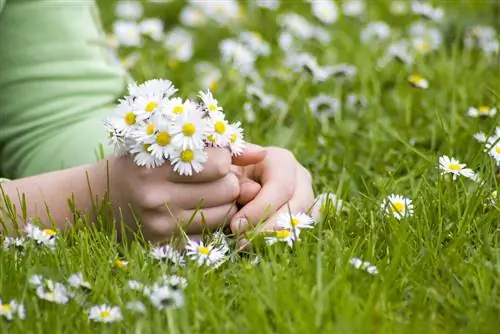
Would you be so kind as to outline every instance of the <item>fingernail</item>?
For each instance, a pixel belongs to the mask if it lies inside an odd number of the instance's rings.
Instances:
[[[248,220],[245,218],[241,218],[237,220],[236,225],[236,229],[235,234],[240,234],[246,231],[246,230],[248,226]]]

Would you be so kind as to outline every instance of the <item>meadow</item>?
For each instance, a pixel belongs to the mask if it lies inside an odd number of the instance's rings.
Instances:
[[[185,97],[209,87],[231,120],[241,120],[246,140],[263,145],[281,146],[289,149],[312,174],[316,195],[324,194],[313,230],[306,228],[294,242],[268,244],[263,237],[255,233],[252,250],[238,250],[229,234],[227,238],[228,256],[215,266],[200,265],[183,254],[170,253],[138,239],[119,243],[113,234],[90,225],[86,217],[79,217],[74,230],[52,234],[46,244],[5,238],[0,253],[0,331],[4,333],[465,333],[497,333],[500,323],[500,257],[498,189],[500,156],[500,131],[497,126],[500,86],[499,54],[500,4],[495,1],[437,1],[433,2],[346,0],[342,2],[269,1],[146,1],[122,5],[102,0],[98,2],[107,38],[100,42],[117,64],[127,69],[136,82],[159,78],[171,80]],[[117,307],[95,317],[89,320],[89,309],[102,304]],[[167,284],[164,298],[153,295],[150,291]],[[82,279],[68,277],[79,272]]]

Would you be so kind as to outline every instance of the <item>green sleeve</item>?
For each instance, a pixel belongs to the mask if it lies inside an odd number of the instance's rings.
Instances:
[[[103,46],[104,37],[99,22],[98,13],[94,1],[86,0],[7,0],[0,14],[0,176],[15,178],[96,162],[99,145],[104,145],[106,152],[110,152],[102,122],[105,116],[111,112],[114,102],[123,93],[128,77],[124,70],[108,61],[107,51]]]

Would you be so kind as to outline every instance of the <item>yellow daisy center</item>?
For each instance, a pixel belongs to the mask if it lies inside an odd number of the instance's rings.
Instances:
[[[43,232],[44,235],[53,236],[57,235],[56,234],[56,232],[54,230],[50,229],[44,229]]]
[[[100,317],[103,318],[107,318],[111,316],[111,312],[107,310],[102,311],[100,313]]]
[[[449,169],[454,171],[458,171],[462,170],[462,167],[458,164],[454,163],[450,163],[448,167],[449,167]]]
[[[409,80],[410,83],[414,85],[417,85],[423,81],[423,77],[417,74],[413,74],[415,75],[411,75],[408,80]]]
[[[0,304],[0,310],[3,311],[11,311],[12,309],[11,305],[9,304]]]
[[[291,233],[291,231],[289,230],[278,230],[280,231],[276,231],[276,238],[280,239],[284,239],[288,237]]]
[[[496,146],[495,148],[495,152],[498,154],[500,154],[500,146]]]
[[[151,147],[151,144],[144,144],[143,147],[146,152],[149,152],[149,148]]]
[[[158,105],[158,103],[154,102],[150,102],[146,105],[145,110],[148,112],[152,112]]]
[[[488,106],[480,106],[479,108],[479,112],[483,114],[485,114],[489,113],[490,109]]]
[[[207,136],[207,140],[213,143],[217,142],[216,141],[216,139],[214,135],[212,134]]]
[[[184,125],[183,124],[182,131],[185,136],[191,136],[195,134],[196,130],[196,128],[194,124],[192,123],[188,123]]]
[[[210,251],[210,249],[206,247],[199,247],[198,252],[203,255],[209,255]]]
[[[212,111],[216,111],[217,109],[217,105],[213,103],[212,103],[208,105],[209,110]]]
[[[50,298],[54,297],[56,294],[56,292],[54,291],[50,291],[45,294],[45,295]]]
[[[116,261],[115,259],[114,266],[117,268],[122,269],[126,267],[127,263],[125,261],[118,259]]]
[[[212,91],[215,91],[217,88],[217,82],[218,81],[214,80],[212,81],[211,81],[209,85],[209,89]]]
[[[421,52],[425,52],[429,51],[430,46],[428,45],[430,44],[425,41],[420,42],[417,46],[417,49]]]
[[[180,157],[181,161],[187,163],[191,162],[194,158],[194,153],[193,151],[188,149],[181,152]]]
[[[301,222],[299,221],[301,220],[294,218],[290,220],[291,225],[295,227]]]
[[[156,142],[161,146],[167,146],[170,142],[170,136],[167,132],[161,131],[156,136]]]
[[[397,201],[399,202],[393,202],[392,204],[393,210],[394,210],[399,213],[403,213],[405,209],[405,204],[403,202]]]
[[[155,124],[151,123],[149,124],[148,125],[146,129],[146,133],[149,135],[152,135],[154,133],[155,129]]]
[[[217,121],[215,124],[215,131],[219,134],[224,134],[226,130],[226,126],[224,122],[222,121]]]
[[[237,136],[234,132],[232,135],[231,133],[230,139],[231,143],[235,143],[237,139]]]
[[[134,113],[132,112],[128,112],[125,116],[125,121],[128,126],[132,125],[136,123],[136,117]]]
[[[174,106],[172,112],[173,110],[173,113],[178,115],[183,113],[184,109],[185,108],[181,105],[176,105],[178,106]]]

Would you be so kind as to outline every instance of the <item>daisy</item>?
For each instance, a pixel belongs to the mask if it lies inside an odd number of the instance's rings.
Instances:
[[[170,287],[175,290],[179,290],[179,289],[183,290],[187,287],[188,283],[186,279],[186,278],[180,276],[174,275],[166,275],[162,277],[161,281],[163,284],[167,284]]]
[[[397,15],[399,16],[407,14],[410,8],[409,7],[409,3],[405,0],[406,1],[398,0],[393,0],[390,7],[390,11],[393,15]]]
[[[146,312],[146,308],[144,304],[140,301],[131,301],[126,304],[126,309],[133,312],[138,313],[145,314]]]
[[[71,287],[76,288],[81,288],[87,290],[92,290],[90,283],[87,281],[85,281],[81,272],[73,274],[68,278],[68,283]]]
[[[255,0],[255,5],[256,5],[261,8],[269,9],[270,10],[274,10],[278,9],[280,4],[279,1],[280,0]]]
[[[313,15],[325,24],[331,25],[337,20],[338,16],[338,9],[336,3],[330,0],[317,1],[312,0],[310,1],[312,8]]]
[[[461,164],[458,160],[449,157],[445,155],[439,157],[439,164],[438,168],[440,169],[442,175],[451,174],[453,180],[456,180],[459,176],[463,176],[471,179],[475,179],[475,174],[470,168],[466,168],[466,164]]]
[[[182,28],[175,28],[167,33],[164,40],[164,44],[165,48],[169,51],[169,55],[175,59],[184,62],[191,60],[194,50],[193,46],[194,40],[192,34],[188,31]]]
[[[29,222],[24,228],[28,238],[32,239],[39,245],[43,245],[48,247],[49,249],[54,250],[55,248],[56,235],[56,231],[52,229],[41,229],[34,225]]]
[[[319,221],[324,219],[328,213],[332,208],[334,213],[340,213],[343,209],[343,201],[337,197],[334,193],[330,192],[328,193],[324,193],[317,196],[313,206],[311,210],[311,215],[315,221]]]
[[[412,36],[411,43],[413,47],[418,53],[425,54],[431,51],[436,50],[440,48],[443,42],[443,36],[440,30],[434,27],[431,27],[426,24],[422,22],[414,22],[409,28],[409,34]]]
[[[409,76],[407,80],[413,87],[422,89],[426,89],[429,87],[429,83],[425,78],[418,74],[413,74]]]
[[[409,217],[413,215],[413,205],[412,200],[400,195],[394,194],[390,194],[388,198],[382,201],[381,206],[382,211],[388,214],[392,214],[398,220],[402,218]]]
[[[374,275],[378,274],[378,270],[375,265],[372,264],[366,261],[364,261],[358,258],[352,258],[348,261],[357,269],[360,269],[365,271],[372,275]]]
[[[294,243],[299,240],[300,229],[298,229],[294,231],[292,231],[288,229],[285,229],[281,230],[274,231],[272,236],[265,237],[265,241],[267,245],[272,245],[278,242],[283,242],[287,243],[289,247],[293,247]]]
[[[112,262],[112,267],[118,269],[125,269],[128,265],[128,261],[123,260],[119,258],[118,258],[113,261]]]
[[[134,162],[139,166],[149,168],[154,168],[162,166],[165,162],[165,159],[156,157],[151,154],[151,144],[145,143],[147,144],[137,143],[130,148],[130,154],[134,156]]]
[[[216,114],[206,120],[207,127],[206,128],[206,134],[208,143],[213,146],[218,147],[224,147],[228,146],[231,140],[229,130],[229,123],[224,119],[224,114]]]
[[[477,133],[476,133],[472,136],[480,143],[484,143],[486,142],[488,138],[484,132],[479,132]]]
[[[277,22],[282,26],[284,30],[290,33],[294,36],[303,40],[307,40],[313,38],[315,33],[314,27],[307,19],[300,15],[296,13],[292,12],[287,12],[279,16]]]
[[[357,95],[358,94],[356,94],[351,93],[346,96],[346,100],[345,104],[347,109],[354,111],[360,109],[365,108],[368,104],[366,97]]]
[[[185,175],[189,176],[200,172],[203,170],[203,164],[208,160],[208,154],[202,149],[187,149],[183,150],[174,150],[170,153],[171,155],[170,160],[174,171],[179,173],[181,175]]]
[[[184,296],[181,291],[172,289],[168,286],[159,286],[161,287],[156,287],[151,290],[148,296],[151,302],[157,309],[162,310],[168,308],[181,308],[184,304]]]
[[[116,5],[115,10],[115,14],[118,18],[126,20],[135,20],[139,19],[142,15],[144,10],[142,4],[137,1],[130,1],[119,1]]]
[[[191,2],[201,9],[202,12],[208,17],[218,23],[222,25],[227,25],[231,22],[241,18],[242,12],[237,0],[227,0],[223,1],[207,2],[203,1]]]
[[[194,241],[189,240],[189,242],[186,247],[187,255],[193,260],[197,262],[198,266],[202,266],[202,265],[218,267],[222,262],[224,258],[224,254],[221,250],[210,244],[205,246],[201,240],[198,244]]]
[[[331,75],[335,77],[350,78],[352,78],[356,76],[357,72],[357,67],[353,65],[347,64],[339,64],[331,67]]]
[[[316,119],[323,121],[328,118],[335,116],[340,110],[340,101],[336,98],[325,94],[321,94],[309,100],[309,109]]]
[[[4,248],[5,250],[9,250],[12,246],[14,249],[21,250],[24,248],[25,238],[21,237],[10,237],[6,236],[3,241],[4,243]]]
[[[172,143],[176,149],[185,150],[190,149],[192,150],[204,148],[204,137],[207,130],[207,125],[202,117],[202,113],[197,110],[195,104],[190,104],[189,106],[182,114],[175,118],[171,127],[171,131],[173,136]]]
[[[229,246],[228,244],[226,235],[222,232],[221,231],[217,231],[212,234],[212,240],[211,244],[212,244],[217,248],[224,254],[230,253],[229,252]]]
[[[251,49],[242,43],[238,41],[231,39],[224,39],[219,44],[219,48],[222,59],[225,62],[232,65],[234,68],[238,68],[239,73],[247,77],[252,75],[255,71],[255,64],[257,56]]]
[[[254,54],[258,55],[267,56],[271,54],[271,48],[268,42],[264,41],[261,35],[257,32],[246,31],[239,33],[238,40],[251,50]]]
[[[308,215],[304,213],[291,214],[287,212],[280,214],[277,219],[277,226],[281,228],[291,230],[296,232],[302,229],[312,228],[315,223],[314,219]]]
[[[342,11],[345,16],[352,17],[360,17],[364,15],[365,11],[365,4],[364,0],[347,0],[342,2]]]
[[[420,1],[413,1],[411,7],[414,14],[422,16],[429,19],[437,22],[441,21],[444,17],[444,13],[443,9],[439,8],[435,8],[429,3],[424,2]]]
[[[411,46],[408,41],[402,40],[390,44],[383,57],[377,61],[377,67],[382,68],[386,66],[390,62],[393,60],[399,61],[406,65],[410,65],[413,64],[413,55],[411,51]]]
[[[195,71],[197,75],[200,79],[200,84],[204,89],[207,88],[211,91],[216,91],[218,84],[218,82],[222,76],[221,71],[217,67],[212,64],[208,62],[200,62],[195,65]]]
[[[493,157],[496,162],[496,163],[500,165],[500,141],[495,137],[493,138],[489,138],[486,145],[488,154],[492,157]]]
[[[108,135],[109,144],[113,149],[115,155],[120,156],[124,155],[128,152],[129,144],[130,140],[124,137],[122,133],[117,130],[115,126],[115,122],[117,121],[115,117],[108,117],[103,121],[104,127]]]
[[[232,156],[240,156],[243,152],[245,148],[245,143],[243,139],[243,129],[241,128],[241,124],[240,122],[236,122],[231,124],[230,124],[228,128],[228,132],[230,140],[229,145],[230,151]]]
[[[218,101],[214,98],[210,90],[205,91],[207,92],[199,91],[199,96],[201,99],[203,103],[208,109],[210,116],[215,115],[217,115],[224,112],[222,107],[218,105]]]
[[[148,18],[150,19],[145,19],[139,24],[139,28],[142,34],[151,37],[153,40],[158,41],[163,37],[164,24],[162,23],[164,22],[159,19],[155,18]]]
[[[497,38],[497,34],[495,29],[493,27],[480,25],[477,25],[467,30],[464,39],[464,44],[465,48],[470,49],[478,49],[482,50],[485,55],[488,56],[492,54],[497,54],[500,50],[500,43]]]
[[[249,123],[254,123],[256,118],[256,116],[252,103],[248,102],[245,102],[243,106],[244,116],[245,120]]]
[[[144,288],[144,284],[142,282],[135,280],[129,280],[127,283],[129,289],[136,291],[142,291]]]
[[[496,108],[483,105],[478,107],[479,108],[471,107],[468,109],[467,114],[468,116],[477,118],[478,117],[489,117],[493,118],[495,116],[497,111]]]
[[[58,304],[65,304],[69,302],[70,298],[70,294],[66,287],[60,283],[55,283],[51,280],[46,280],[43,284],[36,286],[36,294],[38,298],[42,299]]]
[[[89,320],[96,322],[108,323],[120,321],[124,318],[123,317],[119,307],[117,306],[111,306],[104,304],[98,305],[91,307],[88,313],[89,315]]]
[[[136,22],[132,21],[124,21],[118,20],[113,23],[113,35],[118,45],[122,45],[128,47],[140,47],[142,44],[142,40],[139,26]]]
[[[389,40],[391,36],[391,29],[389,25],[385,22],[381,21],[372,21],[374,22],[369,22],[361,32],[360,37],[361,41],[365,43],[372,43],[374,44]]]
[[[109,120],[112,124],[113,128],[117,131],[122,135],[126,137],[137,128],[137,116],[134,110],[134,103],[133,98],[127,97],[120,100],[118,104],[115,108],[113,112],[113,116]]]
[[[159,246],[154,248],[150,251],[150,255],[152,258],[160,261],[167,260],[173,263],[173,264],[182,265],[184,264],[184,260],[181,254],[171,246],[169,245],[165,245],[163,246]]]
[[[44,281],[44,278],[40,275],[33,275],[29,278],[28,282],[32,285],[36,286],[43,285]]]
[[[20,304],[14,300],[12,300],[8,303],[3,303],[1,299],[0,300],[0,316],[2,316],[8,320],[10,321],[17,317],[22,320],[23,319],[25,319],[25,309],[23,304]]]
[[[197,7],[192,5],[188,5],[183,8],[179,16],[179,20],[180,22],[183,26],[194,27],[198,27],[207,23],[207,18],[200,8]]]
[[[171,81],[162,79],[153,79],[145,82],[139,85],[133,83],[128,86],[129,94],[134,97],[149,96],[157,96],[162,98],[167,99],[177,92],[177,90]],[[156,109],[154,108],[150,106],[148,109]]]
[[[174,149],[171,143],[172,136],[171,127],[168,121],[162,118],[163,119],[159,120],[156,126],[156,133],[154,138],[151,142],[147,143],[152,145],[148,149],[152,156],[160,160],[164,159],[168,159],[172,153]]]

